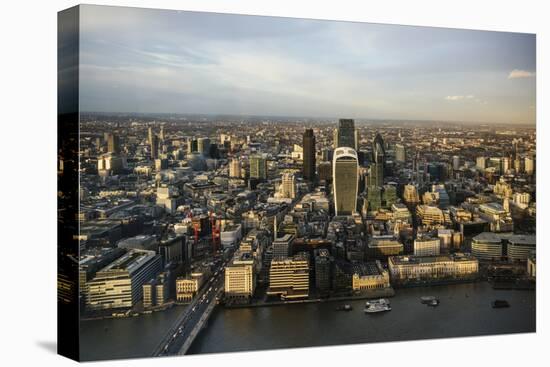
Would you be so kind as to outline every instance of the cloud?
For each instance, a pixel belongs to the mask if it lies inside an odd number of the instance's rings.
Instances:
[[[535,77],[535,72],[532,72],[524,70],[515,69],[513,70],[512,70],[508,76],[508,79],[525,78]]]
[[[468,99],[472,99],[475,97],[472,95],[454,95],[450,96],[446,96],[445,99],[445,100],[452,101],[456,101]]]

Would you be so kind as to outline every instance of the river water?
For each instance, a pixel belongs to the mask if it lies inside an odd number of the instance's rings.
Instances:
[[[255,350],[390,341],[528,332],[535,332],[535,291],[505,290],[493,290],[487,282],[423,288],[396,289],[396,296],[391,298],[392,311],[378,314],[364,314],[364,301],[345,301],[353,306],[353,312],[335,312],[335,306],[345,303],[332,302],[252,308],[228,309],[219,306],[214,312],[206,327],[191,346],[190,354]],[[174,308],[166,311],[127,319],[113,319],[83,322],[81,326],[81,350],[83,360],[148,356],[181,308]],[[437,296],[442,303],[434,308],[421,304],[419,298],[426,295]],[[503,309],[492,309],[491,302],[496,299],[506,299],[512,307]]]

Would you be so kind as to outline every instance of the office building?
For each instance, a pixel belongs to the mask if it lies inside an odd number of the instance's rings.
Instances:
[[[502,242],[501,237],[495,233],[491,232],[484,232],[472,238],[471,251],[472,255],[479,259],[484,260],[499,260],[504,254],[504,246]]]
[[[187,303],[191,302],[193,298],[198,292],[206,280],[207,274],[202,271],[196,271],[185,277],[180,277],[176,279],[176,301],[183,303]]]
[[[386,158],[384,143],[383,139],[379,133],[377,133],[372,143],[372,160],[374,163],[382,165],[382,167],[384,167]]]
[[[117,154],[121,153],[120,152],[120,145],[119,136],[112,133],[109,133],[107,139],[108,153]]]
[[[285,172],[282,176],[282,181],[279,189],[279,193],[280,197],[285,198],[293,199],[296,198],[296,188],[295,175],[292,173]]]
[[[480,171],[484,171],[487,167],[487,158],[483,156],[476,158],[476,168]]]
[[[533,157],[531,156],[526,156],[524,160],[525,172],[526,174],[531,175],[534,173],[535,169],[535,161]]]
[[[334,153],[333,164],[333,183],[335,210],[337,216],[340,215],[350,215],[356,212],[356,206],[357,200],[359,179],[358,174],[358,161],[356,151],[350,148],[344,148],[337,148]]]
[[[391,208],[397,201],[397,190],[395,186],[391,185],[385,185],[383,186],[382,197],[382,207],[387,208]]]
[[[378,186],[369,186],[367,189],[367,198],[366,198],[368,206],[368,211],[370,212],[375,211],[381,208],[382,207],[381,188]]]
[[[155,134],[154,133],[151,137],[150,144],[150,156],[153,160],[158,158],[159,148],[159,140],[157,135]]]
[[[507,256],[510,261],[527,261],[529,257],[536,252],[536,235],[522,235],[519,234],[511,236],[508,240],[507,249]]]
[[[452,157],[452,166],[453,170],[459,170],[460,166],[460,157],[455,155],[455,156]]]
[[[156,305],[156,281],[155,279],[151,279],[151,280],[144,284],[143,287],[143,306],[145,309],[150,308]]]
[[[442,210],[435,206],[429,205],[418,205],[416,209],[416,213],[419,219],[423,225],[428,225],[428,226],[440,224],[445,224],[445,218]]]
[[[312,129],[306,129],[306,130],[303,136],[303,176],[305,180],[312,182],[315,180],[316,158],[316,142],[314,134]]]
[[[265,156],[259,155],[255,155],[250,157],[250,178],[261,180],[267,180],[267,161]]]
[[[306,253],[300,253],[291,258],[281,259],[274,258],[271,263],[269,277],[269,287],[267,291],[268,296],[278,295],[283,299],[307,298],[309,294],[309,255]]]
[[[318,292],[325,294],[330,291],[331,285],[331,272],[332,264],[334,260],[327,249],[316,249],[314,253],[315,253],[315,285]]]
[[[405,203],[411,205],[415,205],[419,203],[420,201],[418,193],[416,186],[412,185],[404,185],[403,199]]]
[[[203,155],[204,156],[209,156],[210,148],[211,144],[210,143],[210,139],[206,137],[202,137],[197,139],[197,151]]]
[[[241,168],[241,164],[239,159],[234,158],[230,161],[229,168],[229,177],[232,178],[241,178],[242,176]]]
[[[395,147],[395,153],[396,161],[400,163],[405,163],[406,161],[406,149],[404,145],[402,144],[396,144]]]
[[[367,186],[373,186],[382,187],[384,182],[384,167],[382,163],[371,163],[369,167],[367,181]]]
[[[385,261],[389,256],[396,256],[402,254],[404,249],[404,246],[396,236],[392,235],[376,235],[369,237],[366,252],[367,260],[373,260],[377,259]]]
[[[425,238],[418,238],[414,240],[414,256],[436,256],[440,254],[440,238],[423,237]]]
[[[272,244],[273,248],[273,258],[285,258],[291,255],[292,246],[295,238],[292,234],[286,234],[283,236],[275,239]]]
[[[143,291],[143,285],[151,279],[155,278],[161,269],[161,257],[153,251],[139,250],[130,250],[127,253],[96,273],[95,277],[88,283],[86,306],[88,310],[95,310],[119,308],[130,308],[142,299]]]
[[[479,267],[478,260],[470,255],[457,253],[453,255],[447,255],[420,257],[414,256],[401,256],[389,257],[388,262],[389,272],[392,285],[421,284],[434,283],[450,281],[468,281],[475,280],[478,275]]]
[[[255,263],[254,258],[251,252],[246,252],[238,251],[235,256],[231,264],[225,268],[225,298],[233,301],[240,300],[245,301],[250,299],[253,295],[255,290],[256,284]]]
[[[192,138],[188,138],[187,143],[187,154],[198,152],[198,142],[196,139]]]

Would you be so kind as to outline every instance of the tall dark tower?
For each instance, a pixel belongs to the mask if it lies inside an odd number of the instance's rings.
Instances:
[[[306,129],[303,138],[303,176],[305,180],[311,181],[315,181],[316,157],[316,143],[314,134],[312,129]]]
[[[152,134],[151,139],[151,145],[150,143],[151,151],[151,158],[154,159],[158,158],[159,144],[159,139],[157,135],[156,134]]]

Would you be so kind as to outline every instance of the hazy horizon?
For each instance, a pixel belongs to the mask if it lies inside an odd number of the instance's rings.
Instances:
[[[536,36],[531,34],[301,19],[102,6],[83,5],[81,9],[80,48],[80,107],[88,113],[216,115],[317,118],[333,119],[337,116],[354,118],[359,120],[440,121],[460,123],[536,124]]]

